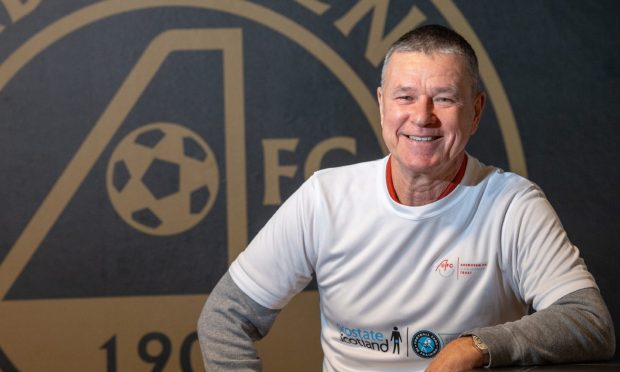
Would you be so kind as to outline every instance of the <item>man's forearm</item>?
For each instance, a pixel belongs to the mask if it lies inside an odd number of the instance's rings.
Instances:
[[[612,320],[607,308],[598,290],[594,288],[586,288],[566,295],[547,308],[525,317],[517,321],[491,327],[473,329],[465,334],[476,334],[488,345],[491,357],[490,366],[515,365],[527,365],[607,360],[611,358],[615,351],[615,338]]]
[[[279,311],[266,308],[255,302],[239,289],[227,272],[210,294],[198,321],[198,333],[205,367],[206,371],[261,371],[261,362],[257,354],[254,342],[265,336],[273,323]]]

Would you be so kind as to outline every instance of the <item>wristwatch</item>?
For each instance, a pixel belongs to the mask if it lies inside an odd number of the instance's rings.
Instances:
[[[478,336],[474,335],[472,335],[473,343],[474,341],[474,346],[482,353],[483,357],[483,366],[488,366],[490,361],[490,356],[489,352],[488,347]]]

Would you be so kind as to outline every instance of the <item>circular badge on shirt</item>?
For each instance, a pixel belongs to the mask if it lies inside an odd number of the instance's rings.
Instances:
[[[416,333],[412,336],[411,343],[414,353],[420,357],[425,358],[431,358],[435,356],[439,351],[441,347],[441,344],[438,336],[431,332],[426,330],[421,330]]]

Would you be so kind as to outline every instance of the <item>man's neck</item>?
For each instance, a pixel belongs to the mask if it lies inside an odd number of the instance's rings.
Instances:
[[[417,174],[403,174],[402,170],[398,168],[396,161],[391,156],[388,162],[388,184],[394,186],[390,193],[395,200],[402,204],[410,206],[422,206],[436,201],[448,195],[458,184],[462,179],[466,166],[467,156],[463,153],[453,164],[444,171],[437,175]]]

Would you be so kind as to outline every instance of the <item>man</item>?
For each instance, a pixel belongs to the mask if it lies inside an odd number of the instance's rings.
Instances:
[[[259,370],[261,365],[252,342],[266,334],[280,309],[316,275],[321,300],[323,371],[393,370],[461,371],[483,366],[520,365],[599,360],[611,357],[616,349],[611,318],[594,281],[541,190],[527,179],[483,164],[465,152],[466,144],[477,128],[485,103],[485,94],[480,91],[477,61],[473,49],[461,36],[443,26],[423,26],[402,36],[389,50],[384,61],[381,87],[377,90],[383,138],[391,155],[381,160],[319,171],[288,199],[233,264],[210,295],[198,323],[200,341],[207,370]],[[407,352],[388,353],[391,330],[407,330]],[[527,316],[530,306],[536,313]]]

